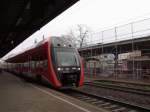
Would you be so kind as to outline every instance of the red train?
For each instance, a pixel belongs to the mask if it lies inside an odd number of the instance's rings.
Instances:
[[[33,76],[37,78],[40,82],[41,79],[44,79],[50,83],[53,87],[58,88],[78,87],[83,85],[84,77],[83,64],[78,52],[70,43],[66,41],[66,39],[59,37],[52,37],[48,39],[38,43],[33,47],[20,53],[15,56],[11,57],[4,61],[8,62],[7,67],[10,70],[19,73],[28,75],[33,77]]]

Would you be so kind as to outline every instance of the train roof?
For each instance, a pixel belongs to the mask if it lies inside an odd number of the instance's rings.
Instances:
[[[73,46],[69,40],[67,39],[69,38],[61,37],[52,37],[51,40],[54,47],[63,47],[67,48],[65,47],[72,48],[73,48]]]
[[[11,53],[10,57],[9,57],[4,61],[11,63],[21,63],[25,62],[30,58],[31,58],[32,61],[37,61],[43,59],[43,60],[46,59],[47,56],[46,51],[46,43],[49,43],[51,41],[54,47],[65,47],[72,48],[72,46],[69,41],[65,38],[63,37],[59,37],[54,36],[47,38],[37,43],[32,46],[31,46],[20,52],[16,54],[14,54],[12,55]],[[32,56],[33,57],[29,57],[29,55],[31,56],[32,54]]]
[[[26,62],[29,58],[33,58],[30,60],[36,61],[41,59],[41,58],[45,59],[44,58],[46,59],[46,55],[45,50],[46,50],[46,46],[45,46],[48,41],[49,41],[49,37],[48,39],[43,40],[37,43],[32,46],[31,46],[16,54],[11,55],[4,61],[11,63],[21,63]],[[32,55],[32,57],[29,57],[29,55]]]

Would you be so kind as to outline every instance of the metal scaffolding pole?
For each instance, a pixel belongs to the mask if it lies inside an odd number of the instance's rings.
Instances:
[[[115,27],[115,78],[117,78],[117,73],[118,61],[118,52],[117,39],[117,33],[116,28],[118,27]]]
[[[132,48],[133,56],[134,54],[134,37],[133,32],[134,34],[133,27],[133,23],[131,23],[131,32],[132,36],[131,34],[132,42]],[[132,58],[132,71],[133,75],[132,73],[134,79],[135,71],[135,65],[134,56]]]
[[[102,54],[104,54],[104,31],[102,31]],[[104,62],[103,58],[101,58],[102,66],[102,75],[104,72]]]

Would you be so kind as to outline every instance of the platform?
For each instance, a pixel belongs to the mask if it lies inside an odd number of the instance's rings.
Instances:
[[[63,94],[50,88],[40,85],[35,85],[37,84],[27,82],[20,78],[16,76],[6,72],[2,72],[1,74],[0,72],[0,112],[107,112],[103,110],[95,107],[91,105],[73,98]]]

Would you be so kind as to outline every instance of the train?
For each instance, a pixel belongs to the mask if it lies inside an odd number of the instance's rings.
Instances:
[[[60,89],[61,88],[70,88],[79,87],[83,85],[84,81],[84,70],[82,58],[80,56],[77,49],[68,41],[65,38],[61,37],[51,37],[39,42],[27,49],[15,55],[10,57],[5,60],[6,66],[6,68],[10,71],[17,73],[21,75],[22,74],[27,75],[27,77],[33,77],[37,79],[39,81],[44,80],[48,82],[48,83],[52,85],[52,87]]]

